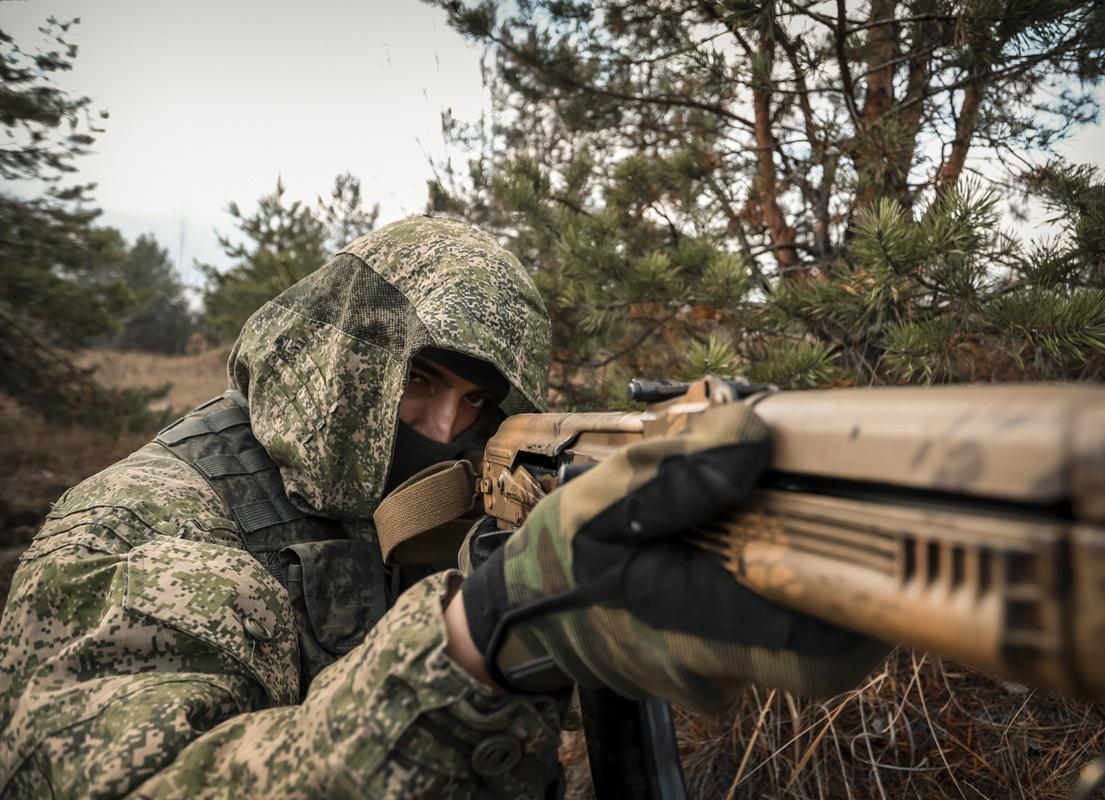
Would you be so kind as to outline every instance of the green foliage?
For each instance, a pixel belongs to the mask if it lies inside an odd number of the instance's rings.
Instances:
[[[166,249],[160,246],[152,235],[140,235],[129,248],[116,231],[118,257],[114,263],[106,266],[104,272],[108,278],[125,284],[133,292],[138,303],[146,303],[160,296],[179,294],[182,290],[178,275]]]
[[[861,384],[889,382],[939,382],[986,379],[1038,379],[1100,377],[1105,306],[1101,304],[1101,280],[1094,277],[1095,266],[1079,257],[1080,242],[1093,234],[1096,205],[1066,206],[1063,235],[1022,252],[1022,247],[999,232],[994,192],[969,185],[943,191],[916,219],[886,199],[857,215],[856,233],[843,258],[829,269],[825,280],[795,283],[775,292],[763,306],[770,328],[811,333],[839,350],[838,361],[851,372],[850,382]],[[1078,194],[1080,202],[1094,191]]]
[[[196,316],[185,297],[181,295],[160,295],[146,303],[126,318],[120,331],[107,344],[111,349],[126,351],[139,351],[178,355],[186,353],[193,339],[199,332]]]
[[[773,385],[786,389],[804,389],[815,388],[829,382],[837,376],[838,371],[834,363],[832,351],[825,343],[818,341],[779,342],[768,349],[751,367],[748,376],[754,384]]]
[[[5,265],[0,277],[0,300],[18,311],[18,317],[37,327],[54,343],[66,347],[81,347],[117,330],[120,318],[136,306],[135,296],[126,283],[111,274],[112,269],[126,254],[126,244],[115,230],[95,227],[92,223],[98,212],[75,211],[44,198],[25,200],[0,194],[0,260]]]
[[[109,276],[109,267],[123,255],[126,245],[116,232],[94,227],[99,211],[89,203],[89,185],[61,186],[62,179],[74,172],[73,160],[87,152],[98,130],[92,122],[88,97],[74,97],[53,85],[53,75],[71,69],[77,46],[67,39],[78,20],[63,22],[50,17],[41,29],[45,46],[33,52],[25,50],[9,35],[0,30],[0,122],[4,130],[5,146],[0,149],[0,175],[14,190],[19,182],[34,182],[31,189],[0,191],[0,300],[16,312],[17,324],[38,327],[52,342],[70,347],[84,345],[117,327],[116,317],[133,307],[135,297],[125,282]]]
[[[325,229],[307,205],[299,201],[285,202],[283,182],[278,179],[275,190],[261,197],[254,213],[245,215],[233,201],[227,209],[247,243],[235,243],[223,235],[218,239],[226,255],[238,262],[225,273],[206,264],[202,268],[209,282],[204,295],[205,321],[223,339],[232,340],[250,314],[264,303],[320,266],[325,260]]]
[[[146,256],[153,240],[130,247],[117,230],[95,226],[99,212],[89,198],[92,185],[61,185],[75,171],[74,160],[88,151],[97,133],[87,97],[74,97],[53,85],[53,75],[71,69],[78,47],[67,39],[78,20],[63,22],[50,17],[41,29],[46,47],[33,52],[22,49],[11,36],[0,30],[0,123],[4,127],[5,145],[0,151],[0,175],[13,190],[0,191],[0,373],[0,389],[54,420],[76,421],[113,430],[148,428],[161,420],[147,409],[156,392],[108,392],[71,363],[64,350],[102,342],[119,330],[123,320],[153,298],[152,286],[167,279],[168,262],[152,265]],[[16,191],[17,182],[30,182],[30,186]]]
[[[737,375],[742,365],[742,360],[731,342],[711,335],[705,342],[691,341],[683,360],[682,367],[679,377],[687,381],[696,380],[710,374],[725,375]]]
[[[70,70],[79,48],[65,37],[80,20],[62,21],[50,16],[41,30],[47,47],[32,53],[22,49],[10,35],[0,29],[0,123],[4,128],[7,141],[0,151],[0,176],[7,180],[34,179],[56,184],[62,175],[73,172],[72,159],[87,152],[94,139],[92,134],[101,132],[91,123],[89,98],[72,96],[51,84],[53,74]]]
[[[955,376],[955,358],[957,354],[957,346],[963,341],[957,336],[958,326],[954,317],[946,316],[922,322],[904,321],[888,326],[882,343],[883,349],[881,364],[891,381],[906,383],[916,382],[931,383],[948,380]]]
[[[1056,277],[1056,282],[1071,286],[1082,285],[1105,286],[1105,185],[1097,168],[1089,165],[1073,165],[1057,160],[1028,174],[1029,187],[1041,195],[1046,206],[1054,215],[1052,221],[1059,224],[1063,233],[1063,243],[1051,247],[1047,242],[1040,245],[1034,255],[1036,261],[1042,263],[1045,258],[1051,259],[1049,273]]]
[[[121,350],[137,350],[177,355],[186,352],[190,339],[197,331],[197,322],[187,300],[183,286],[166,250],[151,235],[141,235],[114,269],[118,279],[126,284],[135,296],[137,307],[123,321],[121,331],[109,341],[111,347]]]
[[[789,387],[920,382],[1103,377],[1099,292],[1105,288],[1105,187],[1092,169],[1055,162],[1026,173],[1024,165],[1048,158],[1055,143],[1098,113],[1094,87],[1105,73],[1105,40],[1095,2],[876,0],[846,4],[845,18],[805,2],[555,3],[431,0],[446,10],[453,28],[486,46],[494,119],[465,124],[445,113],[442,130],[464,164],[437,164],[428,207],[466,218],[501,235],[532,271],[553,317],[555,401],[574,408],[612,402],[611,379],[698,375],[707,367]],[[1017,241],[999,227],[1019,185],[1053,209],[1061,232],[1045,241]],[[985,145],[985,180],[969,160]]]
[[[1079,289],[1069,294],[1048,293],[1036,288],[1019,288],[995,300],[986,307],[985,324],[999,339],[1021,369],[1042,377],[1077,377],[1088,366],[1087,361],[1105,355],[1105,289]]]
[[[699,283],[702,298],[724,307],[732,307],[738,304],[752,288],[748,269],[743,259],[732,254],[715,251],[708,258]]]
[[[371,208],[365,208],[362,197],[360,180],[347,171],[337,176],[328,199],[318,198],[316,205],[316,215],[327,232],[326,246],[329,253],[333,254],[349,243],[373,230],[379,217],[380,208],[378,203]]]
[[[225,271],[210,265],[199,265],[208,280],[203,299],[205,324],[223,340],[233,340],[248,317],[263,304],[322,265],[344,244],[372,230],[380,208],[365,209],[362,204],[360,182],[348,173],[337,176],[328,202],[320,197],[314,208],[300,201],[287,201],[282,180],[278,178],[274,191],[259,198],[256,210],[250,214],[243,213],[237,203],[231,202],[227,209],[240,233],[239,242],[222,235],[219,240],[225,254],[237,263]]]

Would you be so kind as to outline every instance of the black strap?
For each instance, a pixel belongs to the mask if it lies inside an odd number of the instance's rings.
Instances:
[[[231,510],[235,519],[245,534],[251,533],[268,527],[304,518],[305,514],[294,507],[286,497],[278,497],[234,506]]]
[[[249,418],[247,412],[236,405],[203,415],[186,417],[162,431],[156,438],[159,443],[171,447],[187,439],[198,436],[221,432],[235,426],[249,424]]]
[[[214,479],[232,475],[244,475],[255,474],[264,470],[273,468],[277,466],[263,449],[258,447],[243,452],[239,454],[227,453],[219,453],[199,458],[195,461],[195,465],[206,477]]]

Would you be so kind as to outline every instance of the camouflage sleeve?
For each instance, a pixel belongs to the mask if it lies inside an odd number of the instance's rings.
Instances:
[[[554,764],[559,732],[556,706],[549,698],[494,697],[444,655],[443,604],[461,579],[455,574],[433,576],[409,590],[364,643],[322,672],[299,702],[294,625],[281,587],[243,550],[214,542],[159,536],[140,544],[115,542],[87,520],[59,536],[36,539],[16,576],[0,632],[0,795],[16,797],[292,797],[411,796],[415,797],[540,796]]]
[[[554,774],[560,723],[552,700],[512,697],[497,700],[445,656],[441,611],[460,576],[434,575],[408,590],[362,646],[318,675],[302,705],[237,716],[193,742],[171,766],[146,782],[135,794],[144,798],[211,796],[364,797],[445,798],[462,797],[541,797]]]

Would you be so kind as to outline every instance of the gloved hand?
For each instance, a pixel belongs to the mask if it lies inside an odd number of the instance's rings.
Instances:
[[[732,702],[746,682],[808,694],[829,695],[853,686],[886,654],[887,646],[782,607],[742,587],[712,556],[687,542],[681,535],[744,500],[770,459],[769,430],[746,405],[719,405],[694,418],[680,435],[633,444],[542,500],[514,535],[466,580],[463,589],[468,626],[494,680],[516,691],[548,692],[574,681],[589,686],[604,685],[628,697],[654,695],[702,710],[718,710]]]

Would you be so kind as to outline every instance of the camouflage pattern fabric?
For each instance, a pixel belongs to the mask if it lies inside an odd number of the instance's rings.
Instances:
[[[16,797],[519,797],[543,795],[557,744],[557,708],[549,698],[494,697],[446,657],[440,610],[461,579],[454,572],[428,578],[404,594],[367,639],[320,673],[302,693],[294,613],[285,590],[244,548],[243,533],[201,475],[159,443],[153,443],[65,493],[20,561],[0,628],[0,795]],[[523,268],[491,239],[458,222],[411,217],[358,241],[336,259],[259,310],[246,325],[229,361],[230,382],[248,395],[254,431],[280,470],[292,500],[314,513],[340,520],[351,540],[372,542],[371,515],[386,477],[409,355],[428,343],[491,359],[513,385],[505,410],[538,409],[544,404],[549,326],[538,296]]]
[[[513,387],[501,408],[507,413],[545,409],[551,327],[535,285],[517,260],[488,236],[458,221],[412,216],[351,243],[334,260],[267,304],[247,322],[229,360],[230,383],[248,396],[253,433],[277,463],[290,499],[310,512],[337,519],[368,519],[381,497],[393,448],[398,404],[412,354],[428,344],[464,353],[494,363]]]
[[[562,673],[581,685],[606,686],[628,697],[655,695],[699,710],[716,711],[728,706],[747,682],[804,694],[829,695],[851,687],[885,655],[886,646],[777,606],[741,587],[709,554],[687,542],[683,536],[724,509],[739,505],[769,461],[769,430],[749,407],[735,404],[714,407],[692,419],[679,435],[632,444],[542,500],[498,553],[472,573],[463,590],[482,614],[468,615],[477,642],[506,686],[537,691],[555,684],[556,673],[542,666],[551,658]],[[498,604],[493,635],[487,636],[487,609]]]

